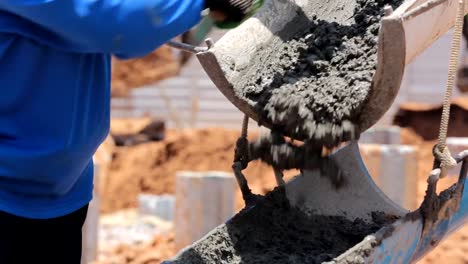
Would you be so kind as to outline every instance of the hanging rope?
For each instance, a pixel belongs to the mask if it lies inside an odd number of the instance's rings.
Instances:
[[[248,157],[248,145],[249,143],[247,138],[248,134],[248,129],[249,117],[246,115],[244,115],[242,126],[241,136],[238,139],[236,143],[234,158],[234,162],[240,162],[242,165],[242,169],[245,169],[248,165],[249,162]]]
[[[455,25],[452,41],[448,74],[448,78],[446,87],[446,91],[443,103],[443,110],[441,118],[439,133],[438,143],[433,152],[435,157],[440,164],[441,172],[442,170],[441,177],[445,176],[448,168],[456,166],[456,162],[451,155],[446,143],[450,115],[451,99],[455,83],[455,79],[461,43],[463,23],[465,5],[464,0],[459,0],[458,3]]]

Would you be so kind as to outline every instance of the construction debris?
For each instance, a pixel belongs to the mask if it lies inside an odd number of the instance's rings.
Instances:
[[[174,227],[172,223],[151,215],[143,215],[134,209],[128,209],[126,210],[122,210],[112,214],[105,215],[100,218],[99,229],[99,249],[101,253],[109,255],[115,248],[124,245],[128,246],[142,244],[147,244],[152,241],[155,236],[166,233]]]
[[[170,234],[164,234],[158,235],[149,243],[131,246],[123,244],[115,248],[106,255],[102,255],[98,261],[91,263],[92,264],[158,264],[170,257],[174,254],[174,239],[173,235],[169,233]]]
[[[165,122],[161,120],[151,120],[149,124],[144,127],[136,133],[127,134],[117,134],[110,132],[117,146],[131,146],[148,142],[155,141],[159,141],[164,139],[165,131]]]

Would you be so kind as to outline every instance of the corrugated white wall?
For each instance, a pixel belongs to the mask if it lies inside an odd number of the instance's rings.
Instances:
[[[240,128],[243,118],[243,114],[233,105],[227,100],[211,81],[195,57],[193,57],[182,70],[179,76],[159,82],[155,84],[131,90],[129,98],[112,98],[112,117],[139,117],[147,115],[160,118],[167,120],[167,126],[172,127],[178,125],[184,127],[195,127],[218,126],[233,128]],[[215,41],[221,37],[223,33],[222,31],[216,31],[209,36]],[[169,101],[164,99],[169,97]]]
[[[166,80],[150,86],[134,89],[128,98],[116,98],[112,100],[113,116],[121,117],[150,115],[163,118],[168,120],[170,126],[175,125],[176,120],[180,120],[184,127],[193,126],[199,127],[208,125],[210,126],[215,125],[226,126],[239,125],[242,120],[242,113],[229,102],[217,89],[200,66],[195,57],[183,70],[180,76]],[[169,97],[169,101],[164,99]],[[172,118],[176,115],[176,119]]]
[[[382,119],[380,124],[390,124],[393,117],[398,108],[399,104],[406,102],[414,102],[434,104],[442,104],[446,87],[449,61],[452,36],[452,31],[450,31],[433,44],[433,45],[414,60],[411,64],[406,66],[404,78],[398,95],[392,107]],[[453,95],[455,97],[461,95],[455,87]],[[464,41],[462,47],[466,47]],[[466,52],[463,48],[462,51]]]
[[[169,128],[176,125],[176,121],[184,127],[220,126],[234,128],[240,127],[243,114],[226,99],[217,89],[201,67],[197,59],[193,57],[183,69],[180,76],[159,82],[155,84],[133,90],[128,98],[113,98],[112,103],[112,117],[137,117],[148,115],[161,118],[167,120]],[[390,124],[399,103],[410,101],[432,103],[442,103],[447,75],[451,41],[451,33],[447,33],[411,64],[407,66],[401,90],[393,106],[382,119],[380,124]],[[223,32],[216,32],[210,36],[216,41],[222,36]],[[459,95],[456,90],[454,96]]]

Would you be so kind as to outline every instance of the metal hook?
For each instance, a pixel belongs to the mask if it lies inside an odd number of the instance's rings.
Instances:
[[[169,41],[166,43],[167,45],[180,50],[192,53],[196,53],[205,52],[209,50],[209,49],[213,44],[214,43],[210,40],[212,39],[208,39],[204,42],[206,43],[208,47],[201,47],[188,44],[180,42],[174,41]]]

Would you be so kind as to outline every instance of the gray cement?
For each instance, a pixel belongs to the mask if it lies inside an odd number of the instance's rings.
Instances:
[[[177,264],[181,263],[194,264],[216,263],[220,264],[251,263],[291,263],[312,264],[330,261],[356,244],[362,241],[365,236],[375,232],[385,225],[392,223],[396,219],[386,216],[382,213],[374,213],[372,223],[367,223],[359,219],[351,221],[343,217],[331,216],[308,215],[290,205],[286,198],[284,189],[277,188],[258,202],[253,209],[245,209],[224,225],[214,230],[206,237],[179,255],[169,263]]]
[[[322,171],[322,175],[326,175],[332,183],[337,189],[344,185],[345,181],[345,173],[339,169],[333,160],[323,155],[323,150],[322,146],[313,144],[316,142],[309,141],[302,144],[288,142],[279,134],[273,132],[269,134],[263,135],[256,141],[249,143],[248,150],[248,161],[256,160],[260,160],[278,170],[282,171],[291,169],[306,170],[320,169]]]
[[[354,125],[366,100],[377,65],[377,45],[380,19],[383,15],[383,7],[389,3],[395,8],[401,4],[402,0],[358,0],[352,17],[345,23],[330,22],[316,18],[310,21],[309,29],[283,41],[280,45],[276,45],[260,48],[256,57],[260,59],[247,68],[241,81],[234,85],[237,96],[253,103],[260,117],[262,122],[273,124],[274,129],[296,138],[315,141],[331,148],[341,142],[356,138],[360,133]],[[294,27],[296,23],[290,23],[287,27]],[[347,21],[341,18],[336,21]]]

